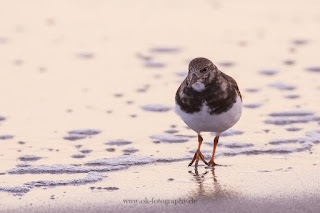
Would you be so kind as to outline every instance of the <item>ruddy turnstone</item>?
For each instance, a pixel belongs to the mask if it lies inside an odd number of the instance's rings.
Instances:
[[[241,116],[242,112],[242,97],[236,82],[233,78],[223,73],[209,60],[205,58],[194,58],[189,64],[189,70],[188,75],[181,84],[176,93],[175,100],[176,106],[175,110],[185,123],[198,134],[198,148],[189,166],[190,166],[195,162],[195,166],[197,169],[199,158],[207,165],[212,167],[217,165],[214,161],[214,157],[220,134],[237,123]],[[208,164],[200,150],[203,139],[200,132],[212,132],[216,134],[214,141],[213,151],[211,159]]]

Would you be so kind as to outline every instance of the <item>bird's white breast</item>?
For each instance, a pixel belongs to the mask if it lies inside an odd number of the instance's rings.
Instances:
[[[200,111],[193,113],[187,113],[181,110],[180,106],[176,103],[175,111],[189,127],[198,133],[203,132],[214,132],[218,134],[228,129],[238,122],[241,116],[242,112],[242,103],[241,98],[237,95],[236,101],[231,108],[227,111],[220,114],[212,114],[211,116],[208,106],[204,103]]]

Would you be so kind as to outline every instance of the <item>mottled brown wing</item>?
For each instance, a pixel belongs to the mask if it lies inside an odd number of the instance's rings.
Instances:
[[[231,84],[235,89],[241,100],[242,102],[242,96],[236,81],[230,76],[227,75],[223,73],[226,79],[228,79],[229,82],[231,82]]]

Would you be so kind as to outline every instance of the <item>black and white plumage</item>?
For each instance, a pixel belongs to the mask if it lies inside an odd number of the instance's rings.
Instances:
[[[237,123],[241,116],[242,112],[242,97],[237,84],[235,80],[222,72],[209,60],[205,58],[194,58],[189,64],[189,70],[188,75],[177,90],[175,98],[176,106],[176,112],[188,126],[198,134],[199,146],[194,158],[190,164],[191,165],[196,159],[196,168],[200,157],[208,166],[214,166],[214,155],[220,134]],[[212,158],[209,163],[205,161],[200,151],[200,147],[203,139],[200,134],[202,132],[214,132],[216,134]]]

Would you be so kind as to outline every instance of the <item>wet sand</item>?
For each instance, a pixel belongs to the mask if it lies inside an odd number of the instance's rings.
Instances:
[[[0,116],[0,212],[137,212],[196,212],[318,212],[320,197],[319,191],[320,159],[320,103],[317,98],[320,92],[320,78],[318,52],[320,45],[320,15],[318,2],[283,1],[279,3],[271,1],[192,1],[169,1],[153,2],[143,0],[135,2],[120,1],[62,2],[52,3],[48,1],[0,3],[0,95],[1,99]],[[217,163],[222,164],[213,170],[200,165],[198,172],[187,166],[197,147],[196,134],[187,127],[174,111],[174,96],[177,88],[186,75],[188,62],[193,58],[201,56],[209,58],[224,72],[236,79],[242,92],[244,103],[243,115],[237,124],[222,135],[217,150]],[[211,157],[213,134],[203,133],[204,142],[201,149],[207,159]]]

